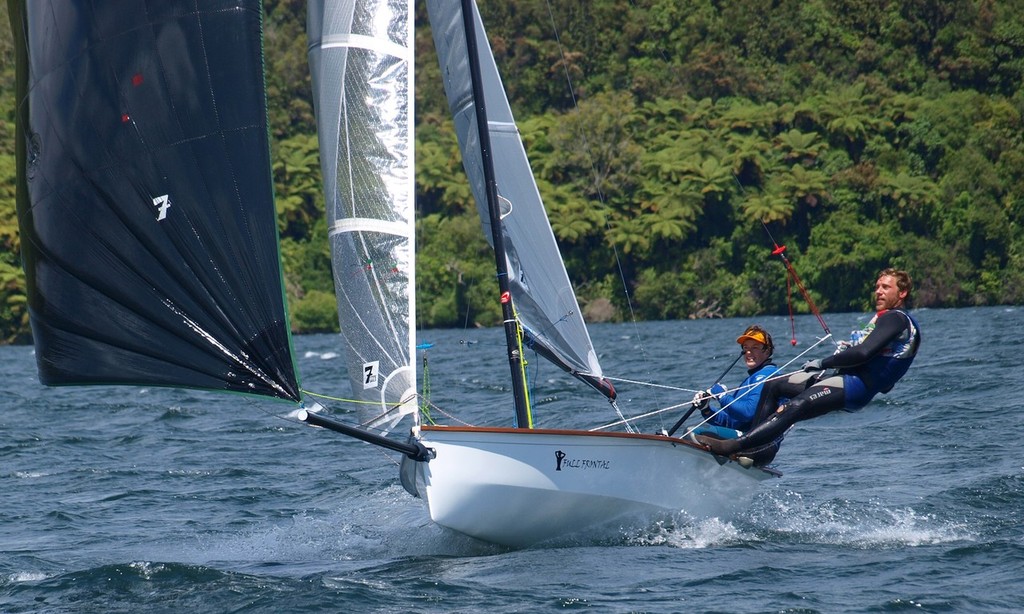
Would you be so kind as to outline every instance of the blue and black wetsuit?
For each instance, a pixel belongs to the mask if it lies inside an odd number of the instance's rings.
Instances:
[[[823,360],[822,367],[826,369],[835,368],[844,380],[844,409],[852,411],[864,407],[876,394],[889,392],[895,384],[908,370],[916,355],[920,342],[919,326],[914,318],[904,310],[894,309],[879,312],[862,331],[857,331],[851,336],[854,344],[846,349]]]
[[[713,427],[722,427],[743,433],[757,426],[765,417],[759,410],[765,387],[773,383],[769,379],[779,371],[778,367],[772,363],[767,363],[748,372],[748,376],[736,390],[735,394],[724,394],[718,399],[723,408],[716,414],[706,408],[702,413],[708,420],[707,425],[713,428],[698,427],[694,432],[700,435],[707,435],[714,438],[725,438],[736,437],[735,433],[725,433]],[[761,466],[771,462],[781,446],[784,433],[768,443],[749,450],[744,450],[744,455],[752,458],[755,464]],[[712,392],[718,392],[713,387]]]

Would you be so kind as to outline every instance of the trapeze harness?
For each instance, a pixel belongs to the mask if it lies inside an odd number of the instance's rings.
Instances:
[[[920,343],[920,331],[916,320],[904,310],[895,309],[879,311],[863,329],[852,333],[850,347],[822,361],[822,368],[836,368],[843,377],[844,399],[844,410],[854,411],[863,407],[878,393],[888,393],[905,374],[916,356]],[[891,335],[890,330],[898,327],[900,331],[879,349],[864,344],[876,329],[883,339]],[[852,362],[853,366],[847,367],[843,364]],[[883,326],[879,328],[880,319]]]

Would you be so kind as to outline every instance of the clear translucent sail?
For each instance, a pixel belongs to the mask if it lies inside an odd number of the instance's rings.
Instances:
[[[474,4],[474,12],[489,133],[502,212],[502,230],[504,234],[511,289],[519,317],[531,342],[542,355],[600,389],[601,369],[556,243],[478,13]],[[492,235],[488,212],[471,76],[461,4],[451,0],[427,0],[427,6],[450,109],[453,115],[464,164],[479,209],[485,235],[490,242]]]
[[[412,17],[406,0],[310,0],[308,7],[309,62],[311,69],[339,320],[346,347],[347,366],[353,394],[363,400],[382,403],[365,416],[370,425],[391,424],[415,407],[414,328],[414,192],[412,110]]]

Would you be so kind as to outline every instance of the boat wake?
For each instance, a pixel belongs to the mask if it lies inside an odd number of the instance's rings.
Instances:
[[[749,521],[751,530],[765,540],[842,545],[868,549],[931,545],[973,540],[977,538],[966,524],[919,511],[909,507],[888,507],[877,501],[857,501],[838,499],[810,502],[796,492],[772,493],[760,498],[752,509]]]

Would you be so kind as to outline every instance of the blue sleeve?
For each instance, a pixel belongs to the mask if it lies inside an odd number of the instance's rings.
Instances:
[[[764,381],[778,370],[774,365],[767,365],[743,381],[735,393],[725,394],[720,399],[721,405],[724,409],[720,412],[716,421],[719,425],[740,430],[749,429],[759,403]],[[749,385],[750,391],[746,393]]]

